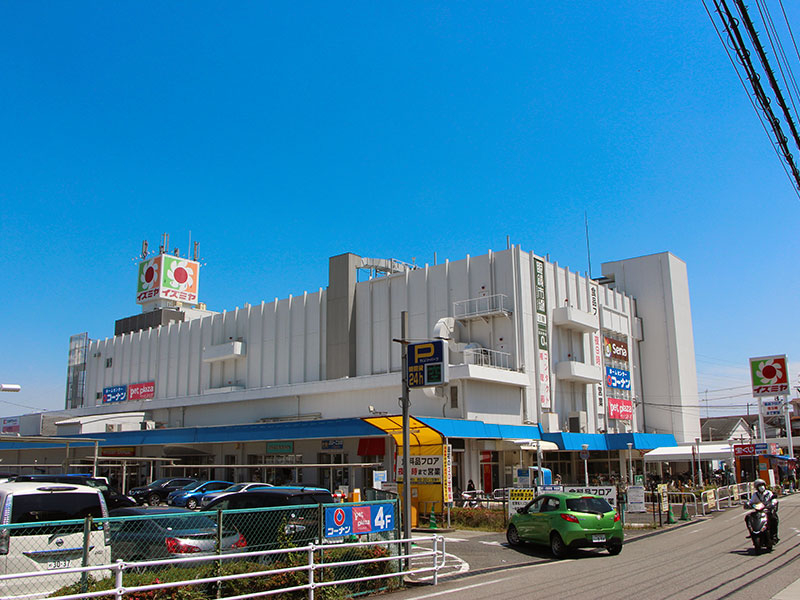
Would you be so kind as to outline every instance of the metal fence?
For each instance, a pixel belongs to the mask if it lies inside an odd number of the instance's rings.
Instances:
[[[385,522],[385,530],[356,536],[349,531],[341,530],[344,534],[333,538],[325,523],[325,505],[298,506],[199,512],[176,512],[96,519],[0,525],[0,597],[40,598],[59,590],[63,593],[88,595],[94,590],[142,586],[142,582],[202,580],[224,576],[271,568],[270,579],[291,581],[298,578],[296,549],[314,546],[312,561],[313,565],[327,565],[317,581],[359,579],[364,573],[391,579],[398,571],[398,545],[390,543],[400,538],[399,523]],[[395,515],[396,499],[353,504],[336,504],[335,507],[357,507],[361,514],[369,513],[370,506],[390,508]],[[385,582],[372,590],[360,582],[354,591],[367,592],[386,587]],[[36,572],[33,576],[19,577],[14,573]],[[345,543],[358,539],[362,544]],[[124,566],[108,567],[116,562]]]
[[[64,600],[141,598],[154,597],[147,592],[169,590],[174,593],[165,597],[184,600],[235,599],[276,596],[288,600],[303,598],[345,598],[399,587],[403,576],[433,573],[433,585],[438,584],[438,572],[443,567],[445,554],[444,539],[440,536],[433,535],[414,538],[414,542],[431,541],[434,546],[429,550],[419,550],[413,554],[414,562],[406,561],[397,554],[400,545],[408,543],[410,539],[344,543],[335,547],[312,545],[248,553],[239,553],[176,561],[165,560],[128,563],[121,561],[108,565],[62,569],[58,575],[90,580],[89,586],[81,591],[78,584],[62,588],[56,594]],[[1,577],[5,580],[19,582],[24,586],[42,575],[38,573],[21,573]],[[193,571],[183,569],[183,562],[196,562],[199,566]],[[16,598],[31,598],[40,596],[27,594]],[[421,563],[419,559],[429,559],[429,563]]]

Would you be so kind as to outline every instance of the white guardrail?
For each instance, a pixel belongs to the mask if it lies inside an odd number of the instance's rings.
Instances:
[[[262,551],[191,557],[192,558],[129,562],[119,561],[111,564],[12,574],[0,576],[0,583],[22,579],[33,581],[38,577],[51,577],[61,574],[82,574],[112,572],[115,579],[114,588],[104,590],[59,596],[59,600],[81,600],[89,598],[114,596],[118,600],[122,599],[123,595],[186,586],[198,585],[261,576],[303,571],[307,573],[308,582],[302,585],[266,590],[250,594],[234,596],[219,596],[220,600],[237,600],[246,598],[268,596],[295,591],[306,590],[308,599],[313,600],[315,589],[333,585],[399,577],[433,572],[432,583],[437,586],[439,570],[444,566],[445,554],[445,542],[443,536],[431,535],[404,539],[336,544],[335,548],[397,545],[399,551],[403,545],[417,544],[422,541],[433,541],[433,548],[428,550],[418,548],[414,553],[358,560],[320,563],[315,560],[315,551],[332,548],[328,545],[309,544],[305,546]],[[305,553],[308,561],[296,566],[259,571],[181,581],[153,583],[149,585],[130,587],[123,587],[123,573],[149,567],[163,567],[180,566],[181,562],[192,563],[244,560],[251,561],[290,553],[294,554]],[[399,570],[388,573],[366,577],[327,581],[315,581],[315,575],[318,570],[388,561],[397,561]],[[431,557],[430,567],[424,560],[421,567],[411,568],[412,559],[417,564],[426,557]],[[37,598],[39,593],[9,597],[22,599]]]

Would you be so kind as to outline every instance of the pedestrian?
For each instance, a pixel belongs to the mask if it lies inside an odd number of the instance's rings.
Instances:
[[[468,480],[467,491],[475,491],[475,487],[474,483],[472,479]]]

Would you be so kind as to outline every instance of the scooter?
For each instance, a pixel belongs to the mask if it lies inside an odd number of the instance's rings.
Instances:
[[[773,511],[777,511],[777,506],[778,502],[776,498],[772,498],[770,502],[770,506],[766,506],[763,502],[758,502],[751,506],[746,504],[743,509],[753,508],[745,517],[745,522],[756,553],[759,555],[762,549],[771,552],[773,547],[777,540],[773,539],[771,531],[771,522],[774,517]]]
[[[465,507],[474,508],[480,505],[480,493],[476,490],[470,490],[468,491],[463,491],[461,495],[461,506]]]

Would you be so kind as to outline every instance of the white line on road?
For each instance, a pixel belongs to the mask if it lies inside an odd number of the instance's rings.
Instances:
[[[506,545],[502,543],[497,541],[480,541],[481,544],[493,546],[503,546]]]
[[[456,593],[475,588],[493,584],[498,583],[505,580],[503,579],[498,579],[485,582],[465,586],[451,590],[437,592],[421,596],[417,596],[414,600],[424,600],[428,598],[432,598],[448,594]]]
[[[414,597],[414,600],[424,600],[449,594],[452,594],[462,592],[466,590],[493,584],[503,581],[508,581],[509,577],[498,579],[452,589]],[[545,568],[552,565],[550,562],[531,565],[523,565],[516,570],[523,571],[530,569]],[[574,562],[576,559],[567,559],[565,560],[560,560],[559,564]]]

